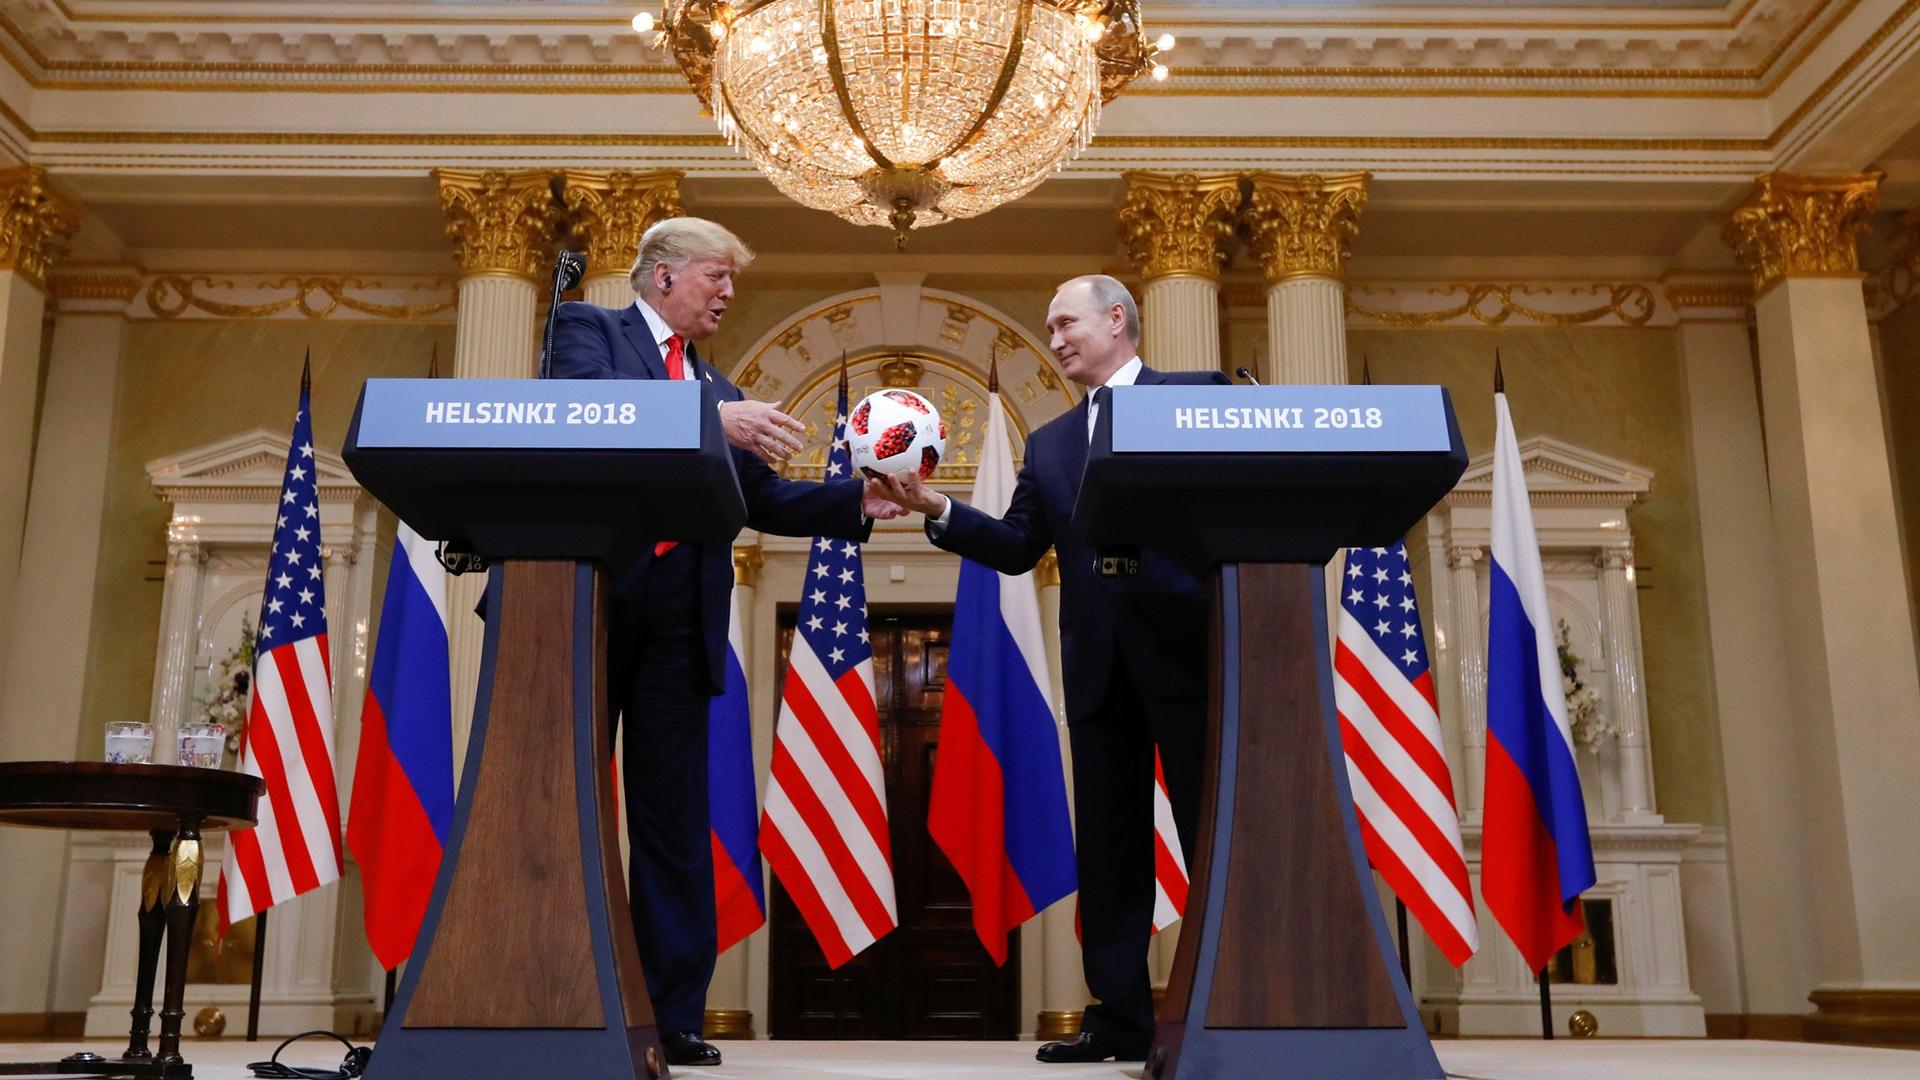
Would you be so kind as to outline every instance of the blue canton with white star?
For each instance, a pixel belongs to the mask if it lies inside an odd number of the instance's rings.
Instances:
[[[1403,541],[1391,547],[1353,548],[1347,551],[1342,583],[1342,606],[1369,635],[1384,655],[1393,660],[1410,682],[1428,670],[1429,663],[1425,648],[1423,628],[1416,606],[1412,575]]]
[[[810,551],[796,628],[833,679],[838,680],[843,674],[872,657],[860,546],[856,542],[817,537]],[[826,473],[828,479],[851,475],[850,456],[844,442],[848,405],[845,390],[840,393]]]
[[[258,631],[258,649],[261,653],[327,632],[323,581],[324,567],[308,392],[303,389],[292,435],[292,443],[283,480]]]

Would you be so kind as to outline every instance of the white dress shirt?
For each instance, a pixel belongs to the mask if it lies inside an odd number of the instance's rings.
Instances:
[[[668,352],[667,340],[674,335],[674,331],[655,310],[642,299],[636,298],[634,305],[646,323],[658,348],[663,365]],[[689,344],[683,337],[683,380],[692,380],[696,379],[695,366],[686,351]]]

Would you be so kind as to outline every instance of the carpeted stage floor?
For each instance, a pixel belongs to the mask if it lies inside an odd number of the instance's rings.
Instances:
[[[1920,1075],[1920,1052],[1755,1041],[1562,1039],[1549,1043],[1525,1040],[1444,1040],[1434,1044],[1445,1069],[1460,1080],[1874,1080],[1912,1080]],[[675,1070],[675,1075],[694,1080],[1123,1080],[1140,1077],[1140,1065],[1043,1066],[1033,1061],[1033,1043],[882,1043],[757,1041],[721,1043],[727,1063],[717,1068]],[[242,1080],[249,1075],[244,1064],[269,1057],[278,1040],[249,1045],[237,1040],[193,1041],[185,1048],[198,1080]],[[96,1040],[83,1043],[0,1043],[0,1062],[46,1060],[83,1048],[102,1054],[117,1054],[125,1045]],[[311,1039],[282,1057],[283,1063],[336,1067],[341,1055],[338,1044]],[[563,1069],[530,1080],[567,1080]]]

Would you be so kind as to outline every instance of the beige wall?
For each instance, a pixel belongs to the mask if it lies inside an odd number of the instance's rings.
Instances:
[[[1437,383],[1449,388],[1469,455],[1489,452],[1493,437],[1492,375],[1494,348],[1500,348],[1517,435],[1546,434],[1653,469],[1652,492],[1629,518],[1636,542],[1656,793],[1660,810],[1670,820],[1722,825],[1725,820],[1714,711],[1687,417],[1676,333],[1670,329],[1353,330],[1349,333],[1350,377],[1357,383],[1364,357],[1377,383]],[[1235,340],[1232,363],[1250,362],[1245,341]]]
[[[314,363],[313,418],[316,444],[337,451],[342,442],[362,380],[371,376],[424,376],[436,342],[445,370],[452,356],[453,326],[446,324],[260,321],[141,322],[129,327],[119,375],[119,400],[113,431],[99,580],[90,651],[95,676],[86,690],[77,755],[96,758],[105,722],[147,715],[160,614],[167,506],[154,495],[143,466],[154,459],[256,427],[289,432],[296,404],[302,353],[311,345]],[[375,608],[387,566],[383,558],[375,566]]]

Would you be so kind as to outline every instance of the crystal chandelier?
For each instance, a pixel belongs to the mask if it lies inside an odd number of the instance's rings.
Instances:
[[[891,226],[901,247],[909,229],[981,214],[1030,190],[1092,139],[1102,105],[1149,69],[1156,79],[1167,74],[1153,57],[1174,44],[1169,35],[1150,43],[1143,34],[1135,0],[667,0],[661,36],[728,141],[745,152],[781,192],[805,206],[826,210],[857,224]]]

